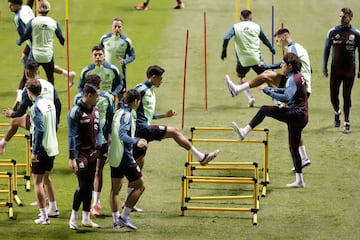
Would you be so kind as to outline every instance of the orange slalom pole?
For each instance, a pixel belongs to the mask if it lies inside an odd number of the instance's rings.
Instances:
[[[183,87],[183,91],[182,108],[182,130],[184,127],[184,120],[185,108],[185,104],[186,86],[186,76],[187,64],[188,48],[189,30],[187,30],[186,35],[185,55],[184,62],[184,70]]]

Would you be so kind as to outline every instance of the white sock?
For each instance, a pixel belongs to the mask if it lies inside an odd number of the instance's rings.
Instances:
[[[252,129],[250,125],[246,125],[244,129],[243,127],[243,132],[246,136]]]
[[[249,83],[248,82],[244,82],[246,83],[243,83],[239,85],[235,85],[235,92],[237,93],[248,90],[250,89]],[[249,90],[248,92],[250,93]]]
[[[124,207],[122,211],[121,216],[122,218],[127,219],[128,218],[130,213],[132,210],[131,208],[125,207]]]
[[[112,212],[112,215],[114,222],[117,222],[118,218],[120,214],[119,215],[119,211],[115,211],[117,212]]]
[[[199,151],[193,146],[192,146],[190,150],[188,151],[195,156],[198,160],[202,160],[204,158],[205,154]]]
[[[249,101],[252,97],[253,99],[253,97],[249,89],[245,90],[244,89],[244,93],[247,97]]]
[[[299,146],[298,150],[299,148],[299,153],[302,160],[304,160],[308,158],[308,156],[306,152],[305,145],[301,145],[303,146]]]
[[[89,221],[90,219],[90,212],[84,211],[82,211],[82,222]]]
[[[56,211],[57,210],[57,206],[56,201],[53,202],[49,201],[49,209],[52,210]]]
[[[93,206],[97,205],[98,204],[100,199],[100,194],[102,193],[93,191],[92,195],[93,199]]]
[[[42,219],[47,219],[48,218],[46,210],[46,208],[39,208],[40,214]]]
[[[303,174],[301,173],[296,173],[296,182],[299,183],[303,183]]]
[[[62,73],[61,74],[66,77],[68,76],[68,71],[64,69],[62,69]]]
[[[135,188],[129,188],[128,186],[127,192],[125,197],[125,201],[124,202],[126,202],[126,201],[128,198],[128,197],[134,189]]]
[[[5,146],[7,142],[7,140],[6,142],[4,138],[3,137],[0,141],[0,145],[1,147],[5,147]]]
[[[71,214],[70,220],[71,218],[71,220],[76,221],[78,220],[78,211],[76,211],[72,209]]]

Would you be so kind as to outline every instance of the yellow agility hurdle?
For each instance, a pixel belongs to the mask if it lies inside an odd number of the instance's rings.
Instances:
[[[25,168],[25,175],[17,175],[17,178],[22,179],[23,179],[26,181],[25,186],[26,191],[30,191],[31,181],[30,183],[31,165],[31,159],[30,161],[31,156],[30,141],[30,136],[26,134],[16,134],[11,138],[14,138],[21,139],[21,138],[26,140],[25,143],[25,163],[17,163],[16,166]],[[0,126],[4,126],[8,126],[8,124],[6,125],[6,123],[0,123]],[[0,138],[5,136],[4,135],[4,134],[0,134]]]
[[[17,180],[18,176],[17,175],[17,165],[16,160],[12,159],[0,159],[0,167],[3,168],[12,168],[12,187],[13,195],[14,199],[18,205],[19,206],[23,206],[22,202],[18,195]],[[20,177],[22,177],[21,175]]]
[[[3,202],[0,202],[0,206],[7,206],[8,208],[8,213],[9,219],[14,219],[13,208],[13,200],[12,181],[12,174],[9,172],[3,172],[1,173],[0,174],[0,179],[7,179],[8,185],[8,189],[4,190],[0,190],[0,194],[7,194],[8,196],[8,200]]]
[[[186,210],[209,211],[218,211],[241,212],[249,212],[253,213],[252,221],[253,225],[257,225],[257,213],[259,210],[259,199],[258,176],[259,172],[257,163],[253,162],[213,162],[211,165],[201,166],[199,162],[191,162],[187,161],[185,165],[185,174],[182,178],[182,190],[181,211],[181,215],[184,216]],[[214,196],[212,193],[211,196],[190,196],[190,184],[194,183],[209,184],[243,184],[252,185],[252,195]],[[245,170],[254,172],[253,177],[213,176],[199,176],[189,175],[187,174],[195,170],[222,170],[241,171]],[[249,207],[226,207],[204,206],[187,206],[191,202],[215,201],[217,200],[223,201],[230,200],[234,201],[239,200],[246,200],[250,201],[246,204],[251,206]],[[233,203],[238,206],[240,203]],[[240,190],[236,191],[240,193]]]
[[[259,166],[259,170],[262,174],[262,179],[260,183],[263,187],[262,188],[262,192],[261,196],[264,197],[266,196],[267,186],[270,182],[269,177],[269,167],[268,169],[269,163],[268,154],[269,134],[269,130],[266,128],[255,128],[251,131],[260,132],[264,132],[265,135],[263,139],[256,140],[248,139],[241,140],[237,139],[198,139],[194,137],[196,131],[233,131],[233,129],[229,127],[192,127],[190,133],[190,139],[189,139],[192,143],[209,142],[213,142],[236,143],[260,144],[264,144],[263,158],[263,165]],[[188,158],[188,162],[192,162],[192,154],[188,153],[187,158]],[[187,169],[190,171],[186,174],[187,176],[192,175],[191,169]],[[209,165],[213,165],[212,161]]]

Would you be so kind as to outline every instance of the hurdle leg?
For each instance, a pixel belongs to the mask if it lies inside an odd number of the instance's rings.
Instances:
[[[31,157],[30,140],[30,136],[28,135],[24,136],[26,137],[26,176],[24,178],[26,181],[26,191],[28,192],[30,191],[31,181],[30,183],[31,163]]]
[[[12,167],[12,190],[14,199],[16,202],[18,206],[23,206],[22,202],[19,196],[18,197],[17,182],[17,178],[19,177],[17,174],[17,169],[16,160],[12,159],[0,159],[0,167]]]
[[[267,187],[270,181],[269,180],[268,163],[268,152],[269,134],[269,130],[267,129],[265,129],[265,140],[264,145],[265,143],[264,152],[264,157],[263,174],[263,178],[262,185],[263,185],[261,197],[266,197]]]
[[[17,188],[17,173],[16,160],[13,159],[12,161],[13,165],[13,171],[14,175],[13,176],[13,193],[14,199],[16,202],[18,206],[23,206],[23,204],[20,198],[17,193],[18,193]]]
[[[8,213],[9,219],[14,219],[13,208],[13,199],[12,182],[12,173],[8,172],[5,173],[7,174],[0,174],[0,179],[4,179],[7,178],[8,180],[8,189],[6,190],[0,190],[0,193],[7,193],[8,195],[8,201],[6,202],[1,202],[0,205],[3,206],[8,206]]]

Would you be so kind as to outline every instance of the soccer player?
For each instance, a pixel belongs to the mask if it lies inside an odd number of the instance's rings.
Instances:
[[[26,87],[29,98],[34,102],[30,110],[31,122],[32,150],[31,158],[32,164],[32,172],[34,184],[34,190],[40,211],[39,218],[35,220],[35,224],[51,224],[47,216],[58,216],[59,212],[56,205],[54,185],[50,179],[50,173],[53,167],[55,156],[59,153],[58,148],[58,143],[56,134],[57,128],[56,108],[52,101],[41,96],[42,86],[39,80],[35,79],[26,82]],[[44,190],[45,185],[50,201],[50,205],[48,209],[46,209],[46,198]]]
[[[102,129],[99,117],[99,112],[96,104],[99,98],[99,89],[100,81],[96,84],[90,83],[85,83],[83,90],[83,95],[82,99],[72,106],[68,114],[68,128],[69,150],[69,168],[76,174],[78,181],[78,186],[74,193],[71,215],[69,222],[69,228],[74,230],[78,229],[78,213],[81,203],[82,205],[82,227],[98,228],[101,227],[90,219],[90,210],[92,197],[92,193],[97,160],[99,157],[102,144]],[[90,75],[89,79],[94,75]]]
[[[166,113],[160,114],[155,112],[156,97],[155,95],[154,88],[159,88],[163,81],[163,74],[165,70],[159,66],[155,65],[148,67],[146,74],[147,80],[142,83],[137,85],[136,88],[141,94],[141,102],[139,107],[136,112],[136,136],[145,139],[149,142],[155,140],[160,141],[167,138],[172,138],[177,144],[191,153],[197,158],[202,165],[205,165],[216,157],[220,150],[215,150],[207,154],[205,154],[196,149],[182,133],[180,130],[173,126],[157,125],[151,125],[152,118],[153,119],[172,117],[176,115],[176,111],[172,109],[168,110]],[[146,149],[134,147],[134,155],[140,168],[142,168],[144,163],[144,157],[146,153]]]
[[[16,27],[19,37],[23,35],[25,31],[28,22],[35,17],[35,16],[31,8],[33,7],[34,0],[28,0],[26,5],[22,5],[24,1],[20,0],[8,0],[9,10],[15,14],[14,19],[14,23]],[[16,110],[17,106],[21,101],[21,95],[26,82],[26,77],[24,72],[21,80],[18,87],[17,93],[16,104],[14,104],[14,111]],[[26,45],[21,56],[21,60],[24,66],[25,66],[28,56],[30,52],[30,41],[26,41]],[[55,64],[55,72],[63,75],[67,77],[68,76],[68,72]],[[75,72],[70,72],[70,83],[74,83]]]
[[[229,42],[232,37],[234,37],[235,46],[237,63],[236,65],[236,69],[238,80],[240,84],[244,82],[244,78],[251,68],[258,74],[262,73],[264,70],[260,65],[261,61],[260,40],[268,47],[272,54],[275,54],[275,50],[272,46],[270,42],[264,33],[260,25],[252,21],[252,12],[248,10],[241,11],[240,22],[233,25],[224,37],[221,55],[221,59],[224,60],[227,56],[227,47]],[[253,107],[255,102],[254,98],[248,89],[244,91],[248,99],[248,106]],[[232,97],[236,96],[229,92]]]
[[[340,25],[330,29],[327,34],[325,42],[323,57],[323,64],[322,71],[325,77],[328,77],[328,70],[327,66],[331,48],[332,48],[332,55],[330,79],[330,93],[331,103],[334,110],[334,127],[340,127],[341,122],[340,118],[341,112],[339,105],[339,95],[340,85],[343,84],[343,101],[344,123],[343,133],[347,134],[351,133],[350,126],[350,122],[349,118],[351,105],[351,94],[354,81],[356,68],[355,65],[356,61],[355,56],[356,47],[358,51],[359,70],[360,68],[360,33],[358,29],[354,28],[351,24],[353,13],[350,8],[342,8],[339,15]],[[357,74],[357,77],[360,78],[360,69]]]
[[[286,48],[288,53],[289,52],[296,54],[300,59],[302,65],[301,70],[301,74],[302,74],[306,84],[308,96],[309,97],[311,93],[311,74],[312,70],[308,53],[305,48],[301,45],[297,43],[293,42],[289,30],[285,28],[280,28],[274,35],[275,41],[278,47],[282,49]],[[225,81],[228,87],[229,92],[232,92],[233,95],[237,95],[238,93],[247,89],[260,86],[261,84],[266,83],[270,86],[275,87],[284,87],[286,83],[286,76],[280,73],[273,71],[266,70],[266,71],[262,73],[253,79],[246,82],[240,85],[236,85],[232,83],[228,76],[225,77]],[[310,166],[311,162],[307,154],[306,149],[304,144],[303,135],[300,142],[299,150],[302,161],[302,167]],[[271,65],[262,64],[262,67],[266,69],[274,69],[281,68],[281,62]],[[293,167],[291,171],[295,170]]]
[[[54,84],[54,45],[54,35],[56,35],[61,45],[64,45],[65,40],[62,34],[61,28],[57,22],[53,19],[47,16],[51,8],[50,3],[45,0],[39,2],[37,9],[38,14],[40,15],[30,20],[24,32],[16,42],[20,46],[25,40],[31,40],[31,49],[29,57],[31,59],[33,59],[39,63],[43,68],[46,74],[47,78],[50,83]]]
[[[111,169],[111,181],[110,204],[114,222],[112,227],[117,228],[124,226],[137,231],[137,227],[130,222],[129,214],[132,210],[145,189],[144,184],[144,180],[141,171],[134,158],[132,152],[133,146],[143,149],[147,149],[147,142],[144,138],[135,137],[135,131],[136,123],[132,116],[131,111],[132,110],[136,111],[140,104],[141,98],[140,94],[136,89],[131,89],[126,94],[124,98],[124,106],[116,111],[112,124],[112,141],[109,150],[109,162]],[[126,203],[122,210],[121,216],[119,213],[118,200],[124,176],[128,179],[129,183],[128,186],[132,190],[128,195]]]
[[[264,87],[263,92],[276,100],[287,103],[287,107],[280,108],[277,106],[262,106],[249,123],[243,128],[239,128],[235,122],[232,122],[232,127],[240,139],[244,139],[250,131],[261,123],[267,115],[279,121],[286,123],[288,128],[288,138],[290,151],[295,169],[296,178],[294,182],[286,185],[287,187],[294,188],[304,188],[305,186],[302,173],[302,164],[299,149],[299,145],[302,131],[308,121],[308,109],[307,94],[305,82],[301,73],[301,62],[298,56],[292,53],[286,53],[281,64],[281,70],[283,74],[287,76],[288,80],[285,88],[280,88]]]
[[[91,51],[91,57],[93,63],[83,69],[80,76],[80,80],[78,86],[78,92],[82,93],[85,82],[86,75],[94,74],[100,76],[101,80],[101,90],[111,93],[112,101],[117,102],[117,97],[124,87],[124,83],[119,74],[119,69],[115,66],[106,61],[105,60],[105,51],[103,47],[99,46],[94,46]]]
[[[103,180],[103,168],[107,159],[108,145],[109,138],[111,126],[111,122],[113,117],[114,112],[113,103],[112,99],[109,93],[102,90],[100,90],[99,95],[99,99],[96,105],[98,107],[99,113],[100,123],[102,127],[103,134],[102,139],[102,145],[99,158],[97,160],[95,176],[94,181],[93,193],[92,194],[93,198],[93,202],[91,210],[91,214],[96,216],[100,216],[100,208],[101,210],[100,197],[102,188]],[[90,83],[95,85],[101,82],[100,76],[94,74],[92,75],[87,75],[86,80],[85,78],[86,83]],[[75,97],[74,104],[81,100],[83,96],[82,93],[78,93]]]
[[[131,40],[127,36],[122,33],[123,27],[123,21],[118,18],[114,18],[112,22],[112,32],[104,35],[101,37],[99,45],[104,48],[105,56],[105,60],[110,63],[116,66],[119,70],[119,74],[123,81],[123,88],[120,92],[120,96],[117,97],[121,100],[123,95],[126,91],[126,65],[127,65],[135,60],[135,52]]]
[[[148,10],[148,5],[150,1],[151,0],[144,0],[143,3],[139,4],[133,8],[137,9],[135,10]],[[182,0],[176,0],[176,4],[174,8],[172,8],[176,10],[183,9],[185,6]]]
[[[162,84],[164,69],[156,65],[149,66],[146,72],[147,80],[144,82],[137,85],[136,89],[141,95],[141,100],[140,105],[137,109],[136,114],[136,132],[135,137],[144,138],[148,143],[155,140],[160,141],[167,138],[172,138],[177,144],[191,153],[199,160],[200,164],[205,165],[218,156],[219,150],[215,150],[209,153],[204,154],[194,147],[186,137],[176,127],[163,125],[151,125],[152,119],[166,118],[175,116],[176,114],[175,110],[171,109],[165,113],[159,114],[155,112],[156,97],[155,95],[154,88],[158,88]],[[144,158],[146,154],[147,148],[140,148],[134,145],[134,157],[141,170],[144,164]],[[124,203],[125,206],[127,197],[132,192],[132,188],[129,187]],[[143,210],[134,206],[133,211],[141,211]]]
[[[23,89],[22,95],[22,99],[19,108],[16,112],[11,109],[6,109],[2,112],[5,117],[11,118],[9,126],[4,136],[0,141],[0,154],[4,153],[6,145],[16,133],[19,127],[30,130],[30,115],[25,113],[33,104],[32,100],[29,97],[25,88]],[[47,81],[39,78],[39,71],[37,62],[31,60],[27,60],[25,67],[25,74],[27,78],[27,81],[34,79],[38,79],[41,83],[42,89],[41,95],[46,98],[54,102],[56,109],[57,125],[60,121],[61,107],[61,102],[59,98],[58,94],[53,85]]]

